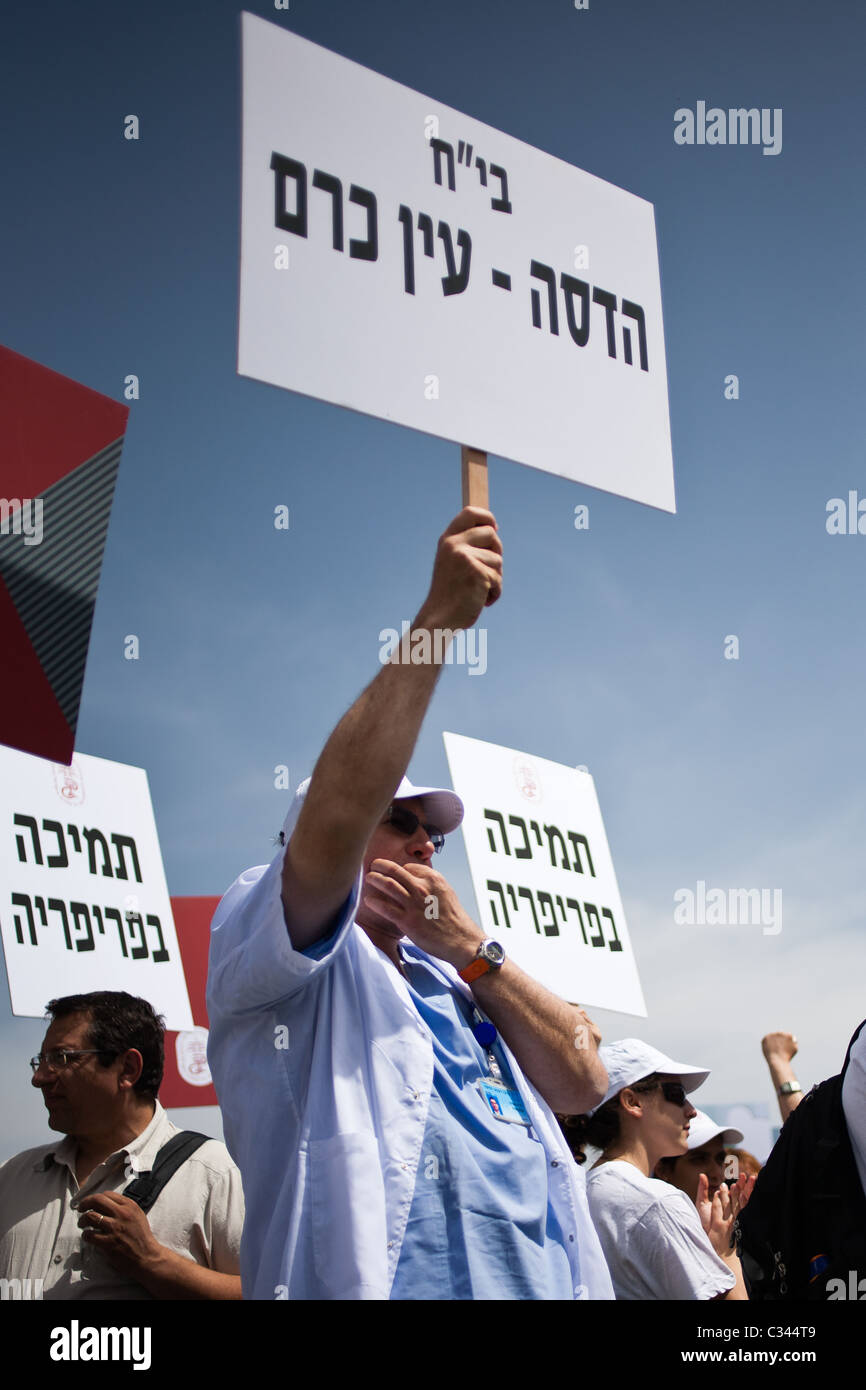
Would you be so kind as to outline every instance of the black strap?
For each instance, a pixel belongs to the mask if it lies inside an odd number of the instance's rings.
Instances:
[[[140,1174],[124,1189],[122,1195],[135,1201],[145,1213],[149,1211],[168,1182],[180,1166],[207,1140],[208,1136],[192,1131],[181,1131],[173,1137],[158,1151],[151,1170]]]

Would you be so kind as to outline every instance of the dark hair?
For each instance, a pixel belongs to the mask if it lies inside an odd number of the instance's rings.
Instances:
[[[620,1136],[620,1114],[619,1097],[622,1090],[628,1089],[638,1092],[652,1091],[658,1083],[659,1073],[654,1073],[635,1082],[623,1087],[593,1113],[574,1116],[557,1115],[559,1122],[576,1162],[581,1165],[586,1161],[585,1146],[589,1144],[603,1151]]]
[[[164,1065],[164,1021],[147,1001],[121,991],[97,991],[89,993],[71,995],[49,1001],[45,1010],[53,1021],[76,1013],[87,1016],[89,1044],[101,1054],[98,1060],[106,1067],[120,1054],[133,1047],[140,1052],[143,1060],[143,1071],[133,1087],[137,1093],[155,1100],[163,1077]]]
[[[742,1148],[725,1146],[726,1158],[734,1157],[737,1161],[738,1167],[738,1172],[744,1172],[748,1175],[758,1175],[762,1170],[763,1165],[753,1154]]]

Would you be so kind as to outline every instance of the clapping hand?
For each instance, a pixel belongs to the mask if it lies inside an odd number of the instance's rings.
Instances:
[[[709,1193],[709,1183],[707,1175],[702,1173],[699,1177],[696,1205],[705,1231],[714,1250],[723,1258],[730,1255],[732,1247],[733,1224],[739,1212],[743,1210],[753,1191],[755,1179],[753,1175],[741,1174],[731,1186],[723,1182],[710,1200]]]

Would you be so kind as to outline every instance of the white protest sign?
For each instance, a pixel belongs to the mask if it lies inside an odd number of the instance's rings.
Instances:
[[[256,17],[243,14],[242,232],[238,372],[672,511],[675,507],[659,272],[653,205],[477,120]]]
[[[454,789],[465,804],[463,831],[482,930],[502,943],[517,963],[538,981],[571,1002],[647,1017],[646,1009],[593,780],[589,774],[532,755],[447,732],[443,735]]]
[[[145,770],[76,753],[70,768],[0,746],[0,925],[14,1015],[42,1017],[49,998],[97,990],[123,990],[148,1000],[172,1030],[191,1030],[194,1026],[162,861]]]

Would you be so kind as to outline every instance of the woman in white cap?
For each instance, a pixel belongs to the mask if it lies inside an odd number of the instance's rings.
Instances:
[[[587,1175],[587,1193],[591,1216],[598,1232],[618,1300],[682,1300],[747,1299],[739,1259],[729,1246],[733,1216],[730,1193],[723,1182],[707,1207],[707,1231],[694,1203],[681,1191],[651,1175],[661,1157],[687,1153],[690,1121],[697,1113],[686,1097],[708,1077],[709,1071],[678,1063],[638,1039],[627,1039],[598,1049],[610,1077],[606,1098],[591,1114],[568,1119],[565,1128],[578,1162],[586,1161],[582,1146],[589,1144],[603,1151]]]
[[[730,1173],[727,1146],[741,1144],[745,1137],[738,1128],[720,1126],[701,1110],[697,1110],[689,1123],[688,1148],[686,1153],[667,1156],[658,1161],[654,1175],[685,1192],[700,1210],[703,1204],[712,1199],[728,1176],[739,1177],[738,1172]],[[739,1199],[739,1209],[743,1208],[755,1183],[753,1179],[742,1184],[743,1192]]]

